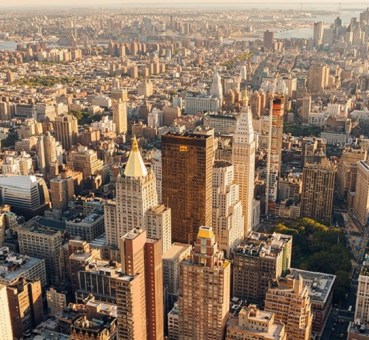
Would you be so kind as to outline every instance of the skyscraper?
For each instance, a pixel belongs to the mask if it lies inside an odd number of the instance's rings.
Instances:
[[[274,37],[274,32],[267,30],[268,31],[264,31],[263,36],[263,44],[264,48],[268,50],[272,50],[273,49]]]
[[[244,225],[244,235],[247,235],[252,229],[253,222],[252,213],[254,194],[254,184],[255,162],[255,143],[254,132],[252,124],[252,115],[250,109],[248,108],[242,110],[238,120],[235,133],[233,138],[232,153],[232,162],[234,166],[234,177],[235,183],[239,185],[240,199],[243,207]]]
[[[316,64],[314,64],[310,66],[308,76],[308,90],[312,93],[316,93],[322,91],[327,87],[329,79],[329,67],[326,65]]]
[[[279,174],[281,170],[282,143],[283,127],[284,103],[284,97],[280,96],[275,96],[271,102],[272,112],[272,121],[270,155],[271,171],[276,172]]]
[[[68,203],[73,197],[75,192],[74,189],[74,181],[72,177],[68,176],[67,172],[62,172],[61,176],[54,178],[50,180],[50,193],[52,204],[53,209],[57,209],[66,210],[68,207]]]
[[[267,160],[266,189],[266,194],[265,211],[267,215],[268,213],[269,206],[271,202],[275,202],[277,198],[278,179],[281,169],[282,147],[283,124],[284,106],[284,100],[283,96],[275,96],[270,103],[270,112],[268,116],[262,117],[268,121],[268,128],[266,132],[268,140]]]
[[[119,339],[126,339],[139,340],[143,339],[154,340],[164,340],[163,301],[163,287],[162,256],[162,249],[161,240],[156,240],[146,239],[146,232],[141,229],[133,229],[121,238],[121,275],[116,280],[118,315],[118,333]]]
[[[8,303],[7,288],[5,285],[0,285],[0,307],[1,305],[0,312],[0,338],[4,340],[13,340],[12,324],[11,323],[9,305]]]
[[[44,142],[44,136],[42,135],[37,137],[37,143],[36,149],[37,151],[38,169],[45,177],[47,172],[46,165],[45,153]]]
[[[241,81],[243,81],[247,80],[247,67],[248,66],[244,65],[242,67],[241,65],[240,71],[240,75]]]
[[[283,278],[279,278],[269,289],[266,295],[265,304],[265,311],[272,312],[275,314],[275,320],[282,322],[286,325],[287,340],[309,340],[312,332],[312,323],[313,315],[311,309],[311,303],[309,295],[309,288],[303,285],[303,281],[302,277],[295,279],[289,276]]]
[[[225,329],[225,325],[228,318],[230,299],[230,262],[224,259],[215,242],[215,236],[211,227],[201,226],[199,230],[191,258],[183,261],[180,265],[180,291],[178,303],[179,309],[179,323],[180,339],[187,340],[191,339],[204,340],[218,340],[223,338]]]
[[[115,131],[117,135],[124,134],[126,134],[128,129],[127,122],[127,103],[125,102],[120,99],[118,100],[113,100],[113,106],[112,104],[113,110],[113,121],[115,124]]]
[[[223,97],[223,89],[222,87],[221,78],[217,70],[214,74],[210,91],[210,96],[214,98],[218,98],[220,101],[220,103],[222,103]]]
[[[153,239],[161,239],[163,248],[162,251],[163,255],[170,248],[172,243],[171,240],[172,239],[171,234],[171,209],[164,206],[164,204],[161,204],[154,207],[147,211],[146,216],[146,222],[147,234],[148,238]]]
[[[139,228],[146,229],[146,214],[148,210],[156,206],[158,203],[156,188],[155,176],[151,168],[145,166],[139,150],[137,139],[134,137],[132,144],[132,148],[127,162],[122,172],[118,175],[116,185],[116,203],[105,205],[105,212],[109,218],[105,218],[105,227],[109,244],[116,247],[119,245],[119,239],[133,228]]]
[[[368,223],[369,213],[369,164],[365,161],[359,161],[357,167],[356,190],[353,205],[353,211],[355,215],[358,219],[361,225],[364,226]]]
[[[163,288],[163,278],[162,255],[163,255],[162,248],[162,241],[158,240],[148,239],[145,244],[144,250],[145,276],[146,313],[147,331],[147,340],[164,340],[164,317],[163,313],[164,309]]]
[[[231,251],[242,241],[244,234],[244,221],[242,213],[242,204],[239,198],[239,185],[234,183],[234,168],[230,162],[224,161],[216,161],[213,170],[213,215],[212,217],[214,233],[220,250],[224,251],[227,258],[229,258]]]
[[[321,164],[306,164],[303,170],[303,184],[301,202],[301,215],[304,217],[309,217],[330,225],[331,221],[333,205],[333,199],[335,184],[335,179],[336,167],[330,163],[328,159],[323,159]]]
[[[78,123],[77,118],[70,114],[65,114],[55,118],[54,127],[55,132],[57,140],[61,142],[64,149],[66,150],[70,150],[72,146],[77,143],[78,133]]]
[[[146,232],[141,229],[134,229],[123,236],[122,235],[120,248],[121,254],[121,265],[122,277],[117,280],[117,295],[118,317],[118,337],[124,339],[146,339],[147,334],[146,313],[145,288],[144,250],[146,239]]]
[[[320,46],[322,44],[323,38],[324,26],[323,22],[319,21],[321,22],[314,22],[314,23],[313,42],[316,47]]]
[[[172,213],[172,242],[188,243],[196,240],[196,236],[201,225],[212,225],[212,179],[213,147],[214,141],[213,136],[205,134],[184,133],[182,134],[168,133],[162,136],[162,193],[163,203],[171,209]]]

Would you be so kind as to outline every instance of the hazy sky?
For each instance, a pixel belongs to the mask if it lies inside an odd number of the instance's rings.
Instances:
[[[301,3],[301,1],[291,0],[253,0],[249,1],[241,0],[232,0],[228,1],[220,0],[153,0],[0,0],[0,7],[21,7],[19,6],[27,7],[50,6],[78,6],[82,7],[93,6],[99,6],[103,7],[109,5],[117,5],[126,3],[130,4],[139,3],[162,3],[166,2],[171,3],[215,3],[227,3],[238,2],[246,4],[248,3],[252,4],[263,3]],[[338,0],[303,0],[302,2],[306,4],[313,3],[338,3]],[[348,1],[342,0],[341,3],[348,3],[348,2],[365,5],[365,1]]]

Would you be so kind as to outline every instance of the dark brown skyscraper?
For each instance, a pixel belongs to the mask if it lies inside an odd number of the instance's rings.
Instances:
[[[195,241],[200,226],[204,225],[208,226],[212,224],[212,180],[213,146],[214,140],[212,135],[204,134],[189,134],[191,133],[179,134],[169,133],[162,136],[162,193],[163,203],[172,209],[172,241],[175,242],[187,243]]]
[[[312,218],[327,224],[330,225],[332,217],[333,201],[334,196],[335,180],[336,167],[326,159],[323,159],[321,164],[306,164],[303,170],[303,184],[301,202],[301,216]]]

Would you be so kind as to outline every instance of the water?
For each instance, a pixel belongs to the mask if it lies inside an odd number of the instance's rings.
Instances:
[[[266,9],[280,11],[284,10],[309,11],[314,11],[311,17],[305,17],[301,18],[301,22],[305,23],[309,27],[300,27],[296,29],[279,32],[276,32],[275,37],[278,39],[303,38],[308,39],[313,37],[313,21],[322,21],[327,25],[332,24],[338,15],[342,20],[344,25],[348,24],[353,16],[359,18],[359,14],[369,6],[368,2],[351,2],[337,3],[303,3],[299,2],[287,3],[278,3],[274,2],[266,3],[243,3],[239,2],[221,3],[200,3],[189,2],[185,3],[171,2],[173,3],[138,3],[124,4],[122,8],[131,9],[138,9],[149,8],[155,10],[162,8],[172,9],[177,8],[181,8],[187,11],[192,9],[197,12],[200,11],[219,11],[230,10],[241,11],[239,10]],[[6,50],[15,51],[17,44],[15,41],[0,41],[0,51]],[[121,7],[112,4],[105,7]],[[319,15],[319,11],[324,13]],[[244,40],[243,38],[236,40]],[[253,40],[246,38],[245,40]]]

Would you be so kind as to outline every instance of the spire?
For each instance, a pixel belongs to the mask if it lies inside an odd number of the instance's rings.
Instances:
[[[240,115],[238,119],[234,136],[234,142],[237,143],[251,144],[254,140],[254,131],[252,123],[252,116],[249,107],[247,107],[242,109]]]
[[[135,136],[133,138],[132,144],[132,148],[127,162],[125,167],[124,174],[127,177],[143,177],[147,176],[147,170],[140,153],[137,140]]]

